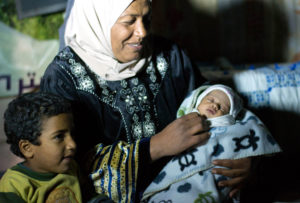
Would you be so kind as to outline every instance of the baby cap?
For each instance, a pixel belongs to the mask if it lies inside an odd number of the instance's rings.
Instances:
[[[208,88],[201,93],[197,100],[195,108],[196,107],[201,103],[201,102],[204,97],[209,93],[214,90],[220,90],[224,92],[228,97],[230,101],[230,108],[229,115],[231,115],[234,120],[243,107],[243,103],[241,98],[233,91],[233,89],[227,86],[221,84],[217,84],[215,85],[209,86]]]

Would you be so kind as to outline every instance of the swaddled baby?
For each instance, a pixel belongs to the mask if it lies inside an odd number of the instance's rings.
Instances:
[[[212,128],[210,129],[211,135],[207,143],[174,157],[162,170],[153,182],[149,186],[144,193],[144,200],[151,203],[162,202],[179,202],[223,202],[228,196],[231,188],[225,187],[218,187],[218,182],[227,178],[217,174],[213,174],[211,169],[215,168],[211,161],[218,159],[237,159],[246,157],[277,153],[281,151],[280,147],[263,124],[258,117],[248,110],[244,108],[242,100],[230,87],[219,84],[216,85],[199,87],[188,95],[179,108],[177,114],[177,118],[192,112],[198,112],[201,116],[205,116],[210,123]]]

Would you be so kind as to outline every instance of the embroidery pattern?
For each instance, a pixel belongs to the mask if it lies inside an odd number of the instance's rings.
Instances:
[[[102,90],[102,97],[101,97],[104,102],[111,105],[111,106],[115,106],[113,104],[113,102],[115,99],[116,91],[111,91],[109,90],[107,81],[101,78],[100,76],[96,75],[97,81]]]
[[[84,66],[74,60],[74,56],[69,49],[64,49],[59,55],[60,59],[67,61],[70,66],[70,73],[64,66],[60,65],[63,69],[65,69],[72,78],[77,89],[89,92],[95,96],[101,101],[109,105],[113,108],[116,108],[120,113],[126,130],[127,140],[130,144],[134,140],[154,135],[156,131],[156,124],[158,120],[156,108],[154,104],[154,100],[159,91],[161,83],[165,75],[168,68],[168,63],[161,53],[156,59],[156,69],[152,61],[146,69],[146,74],[141,82],[138,78],[131,78],[118,81],[107,81],[94,73],[93,73],[97,81],[93,81],[86,71]],[[110,83],[114,83],[121,87],[120,91],[113,90],[110,85]],[[101,94],[97,96],[95,82],[99,85]],[[125,115],[123,108],[120,106],[124,106],[127,113]],[[154,115],[149,112],[154,109]],[[148,82],[142,82],[144,81],[150,81]]]
[[[86,71],[83,66],[79,63],[78,63],[73,59],[73,55],[72,53],[67,51],[68,50],[62,50],[64,51],[60,52],[59,57],[63,60],[67,60],[70,65],[70,69],[71,73],[75,76],[76,80],[76,85],[78,89],[81,89],[87,91],[94,91],[95,87],[94,88],[93,81],[88,76]]]

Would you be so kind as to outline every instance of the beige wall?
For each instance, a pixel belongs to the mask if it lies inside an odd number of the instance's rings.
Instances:
[[[3,118],[4,112],[8,104],[13,98],[14,97],[10,97],[6,98],[0,98],[0,116],[1,114],[0,121],[0,172],[5,170],[10,167],[14,165],[18,162],[22,160],[16,156],[9,150],[9,146],[6,142],[6,137],[4,133]]]

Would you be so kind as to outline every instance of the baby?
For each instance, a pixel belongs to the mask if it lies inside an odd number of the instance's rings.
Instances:
[[[216,159],[236,159],[280,152],[280,148],[261,121],[251,112],[243,107],[242,99],[228,86],[218,84],[210,86],[202,86],[193,91],[183,102],[177,112],[177,117],[193,112],[197,112],[202,116],[206,117],[212,127],[210,131],[211,135],[207,143],[174,157],[162,170],[156,178],[148,187],[144,193],[143,200],[150,203],[163,202],[223,202],[228,196],[231,188],[225,187],[219,187],[218,182],[227,178],[224,176],[212,173],[212,169],[216,167],[211,162]]]
[[[196,109],[194,109],[190,112],[197,112],[201,115],[205,116],[210,123],[211,127],[220,126],[226,126],[235,124],[235,120],[237,115],[242,109],[242,100],[230,87],[218,84],[220,85],[215,85],[208,87],[206,85],[194,92],[194,98],[196,102]],[[194,107],[192,102],[191,105],[185,111],[190,111],[189,109]],[[178,111],[182,113],[184,103]],[[203,91],[204,87],[206,89]]]

